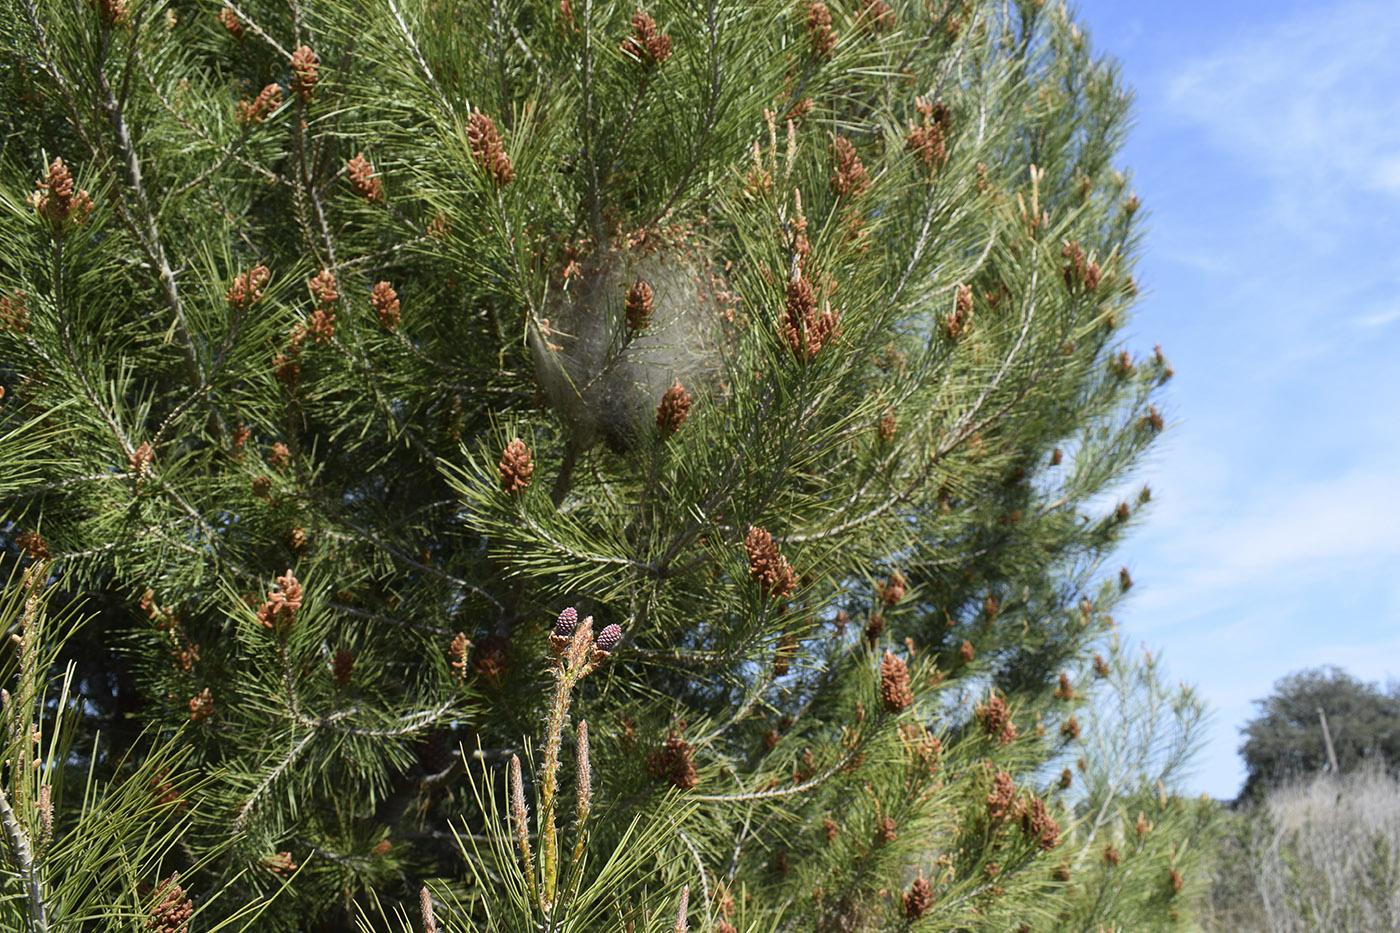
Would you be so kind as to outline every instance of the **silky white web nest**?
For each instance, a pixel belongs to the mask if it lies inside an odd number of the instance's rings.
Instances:
[[[538,378],[551,405],[570,430],[573,447],[581,451],[601,441],[619,453],[634,447],[654,425],[656,407],[666,389],[677,379],[694,396],[719,371],[719,318],[721,310],[710,268],[691,248],[640,250],[604,247],[583,263],[579,272],[568,277],[540,320],[529,322],[528,335]],[[627,290],[640,279],[653,291],[653,310],[646,327],[630,332],[625,313]]]

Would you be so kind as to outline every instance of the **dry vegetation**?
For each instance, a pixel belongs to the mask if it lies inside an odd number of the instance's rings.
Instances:
[[[1326,774],[1288,784],[1270,792],[1264,800],[1240,813],[1222,843],[1212,888],[1207,929],[1234,933],[1312,931],[1343,931],[1365,933],[1400,930],[1400,781],[1375,766],[1335,779]]]

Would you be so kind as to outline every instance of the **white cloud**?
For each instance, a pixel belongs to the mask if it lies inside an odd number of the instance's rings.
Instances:
[[[1185,64],[1168,85],[1167,100],[1182,120],[1203,126],[1219,146],[1276,182],[1272,207],[1275,218],[1322,235],[1318,220],[1339,219],[1341,201],[1358,201],[1364,196],[1400,197],[1400,78],[1400,22],[1393,0],[1371,0],[1339,6],[1326,3]]]
[[[1365,327],[1379,327],[1390,323],[1400,318],[1400,308],[1393,308],[1388,310],[1378,312],[1356,318],[1356,323]]]
[[[1377,183],[1379,187],[1393,194],[1400,195],[1400,156],[1396,156],[1383,160],[1376,170]]]
[[[1142,538],[1151,555],[1145,562],[1159,581],[1136,599],[1135,612],[1147,616],[1198,616],[1220,606],[1255,599],[1259,593],[1287,593],[1338,578],[1339,567],[1400,562],[1400,499],[1393,494],[1400,483],[1400,469],[1383,465],[1357,468],[1343,474],[1305,478],[1284,478],[1253,484],[1247,495],[1233,495],[1240,483],[1208,483],[1191,490],[1189,476],[1168,480],[1167,496],[1180,496],[1185,500],[1164,523],[1151,522]]]

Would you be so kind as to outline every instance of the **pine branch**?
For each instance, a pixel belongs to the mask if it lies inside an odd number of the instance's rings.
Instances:
[[[10,846],[11,856],[18,872],[27,897],[29,928],[32,933],[47,933],[49,926],[47,916],[46,895],[35,864],[28,834],[14,813],[4,789],[0,787],[0,822]]]

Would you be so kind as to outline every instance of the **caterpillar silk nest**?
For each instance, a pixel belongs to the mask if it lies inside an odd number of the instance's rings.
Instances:
[[[707,386],[720,369],[719,326],[727,295],[696,247],[684,243],[671,247],[601,246],[555,289],[545,317],[530,322],[528,333],[538,378],[551,405],[570,430],[573,445],[580,451],[603,441],[618,454],[633,448],[654,428],[657,407],[667,389],[677,380],[693,395]]]

